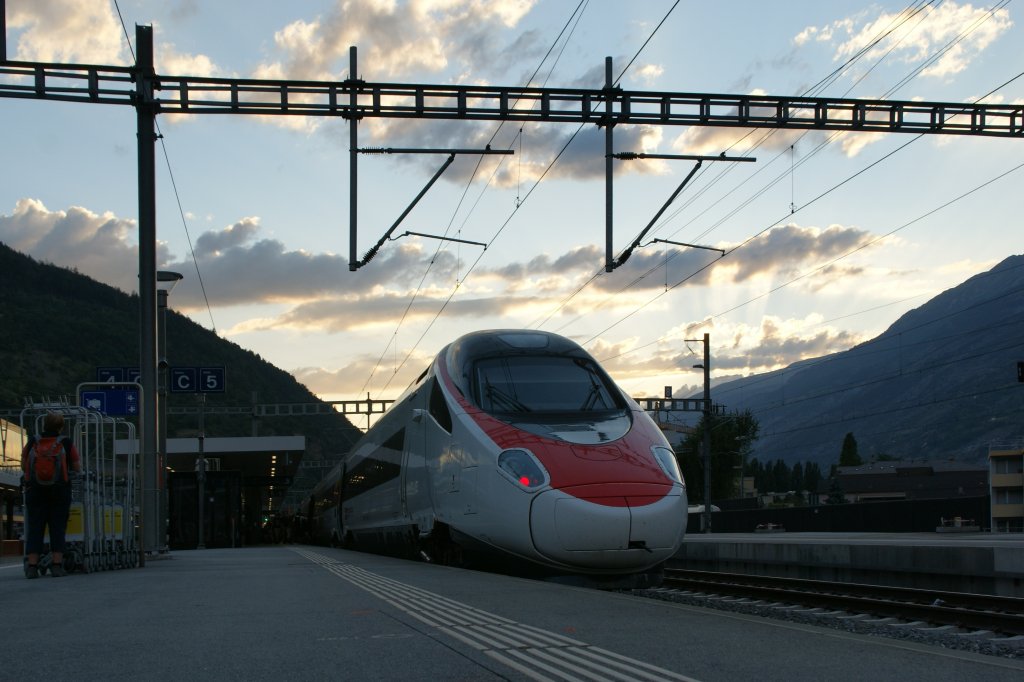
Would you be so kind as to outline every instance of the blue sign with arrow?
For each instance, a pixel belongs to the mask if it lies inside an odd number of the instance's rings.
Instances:
[[[80,395],[80,405],[88,409],[98,411],[108,416],[120,416],[133,417],[139,415],[139,400],[138,391],[133,389],[109,388],[109,389],[82,391]]]

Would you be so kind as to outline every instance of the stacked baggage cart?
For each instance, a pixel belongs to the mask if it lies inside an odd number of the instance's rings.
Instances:
[[[139,548],[137,534],[137,442],[134,424],[122,418],[107,416],[98,411],[70,404],[66,401],[45,401],[26,405],[21,414],[21,429],[24,436],[41,433],[43,420],[48,412],[63,414],[65,422],[65,435],[71,438],[81,457],[81,474],[71,474],[72,500],[68,522],[63,562],[65,570],[89,572],[139,566]],[[48,533],[45,539],[47,550],[40,558],[39,567],[44,574],[50,566]],[[122,453],[115,453],[115,441],[125,441],[132,445]]]

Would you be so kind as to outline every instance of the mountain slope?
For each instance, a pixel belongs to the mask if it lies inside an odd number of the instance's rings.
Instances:
[[[139,299],[70,270],[39,262],[0,244],[0,409],[21,409],[25,398],[68,396],[73,400],[77,384],[96,380],[96,367],[137,367],[139,363]],[[227,390],[222,394],[208,394],[207,402],[212,411],[219,406],[243,406],[251,404],[254,391],[260,403],[321,402],[292,376],[254,354],[200,326],[170,309],[167,318],[168,358],[172,366],[225,366]],[[344,452],[360,433],[344,416],[339,414],[304,418],[278,417],[263,419],[259,425],[259,435],[307,435],[307,452],[314,457]],[[252,424],[248,415],[207,415],[205,429],[210,436],[251,436]],[[168,419],[170,437],[195,435],[196,417],[173,415]],[[169,406],[195,406],[197,398],[192,394],[169,394]]]
[[[761,423],[761,436],[751,455],[761,460],[813,461],[826,465],[837,462],[844,434],[853,432],[864,460],[883,454],[903,458],[953,458],[964,461],[985,461],[990,443],[1024,440],[1024,385],[1016,381],[1016,362],[1024,359],[1024,256],[1013,256],[900,317],[885,333],[848,351],[798,363],[781,370],[724,383],[714,388],[712,397],[730,410],[752,410]]]

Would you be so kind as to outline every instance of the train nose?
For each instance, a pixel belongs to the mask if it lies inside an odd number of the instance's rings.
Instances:
[[[669,494],[652,495],[649,490],[628,490],[619,484],[603,486],[579,486],[580,489],[547,490],[536,497],[531,509],[531,530],[535,549],[549,559],[583,569],[597,567],[624,570],[643,570],[666,559],[675,552],[684,531],[687,518],[686,495],[674,488]]]

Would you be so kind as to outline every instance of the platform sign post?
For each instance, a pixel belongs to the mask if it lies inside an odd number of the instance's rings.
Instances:
[[[138,417],[141,413],[141,384],[136,381],[124,381],[124,368],[116,367],[102,368],[97,368],[97,381],[79,384],[77,390],[78,402],[81,407],[99,412],[107,416],[128,417]]]
[[[169,369],[170,383],[170,391],[173,393],[193,393],[197,392],[197,368],[193,367],[172,367]]]
[[[140,414],[139,404],[140,400],[138,389],[133,389],[105,387],[98,390],[82,390],[79,395],[79,403],[82,407],[100,412],[107,416],[136,417]],[[116,386],[122,386],[129,382],[118,382]]]
[[[169,368],[170,378],[170,391],[176,393],[223,393],[226,389],[226,369],[222,366],[210,366],[206,367],[173,367]]]
[[[102,383],[117,383],[125,381],[124,371],[124,367],[97,367],[96,374],[96,381]]]
[[[226,385],[225,376],[226,372],[224,366],[218,367],[202,367],[198,368],[198,380],[197,391],[203,393],[221,393],[225,392]]]

